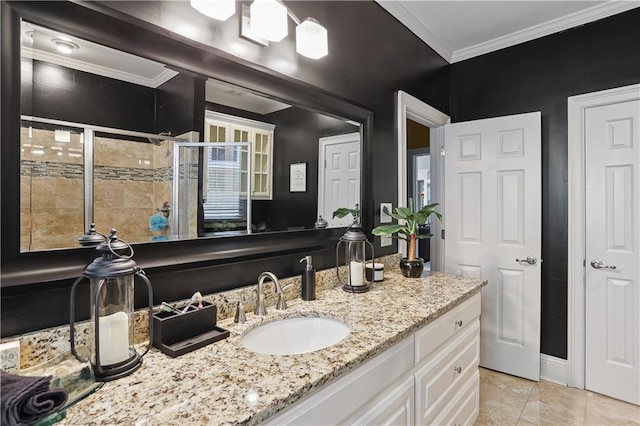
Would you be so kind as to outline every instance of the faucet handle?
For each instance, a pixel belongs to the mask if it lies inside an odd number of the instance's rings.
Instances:
[[[234,323],[239,323],[241,324],[246,322],[246,316],[243,301],[239,299],[236,303],[236,309],[234,317]]]
[[[276,309],[279,310],[286,310],[287,307],[284,295],[284,293],[287,289],[293,285],[294,284],[289,284],[281,288],[282,291],[277,293],[277,298]]]
[[[246,298],[243,296],[238,297],[228,298],[223,299],[228,303],[236,303],[236,311],[233,317],[233,322],[241,324],[245,322],[247,319],[244,308],[244,304]]]

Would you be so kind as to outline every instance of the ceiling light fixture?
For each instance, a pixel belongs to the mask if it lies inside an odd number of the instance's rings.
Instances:
[[[328,54],[328,39],[327,30],[314,18],[306,18],[303,22],[279,0],[254,0],[247,14],[245,5],[240,19],[241,25],[241,36],[267,47],[269,41],[276,42],[280,41],[288,35],[288,28],[287,15],[296,23],[296,51],[303,56],[313,59],[320,59]],[[225,20],[234,14],[236,9],[234,0],[190,0],[193,8],[209,17],[220,20]]]
[[[233,15],[236,10],[235,0],[190,0],[191,7],[197,10],[201,13],[211,18],[222,21],[225,21]]]
[[[304,22],[300,23],[296,28],[296,51],[303,56],[313,59],[318,59],[328,55],[328,50],[327,31],[318,21],[313,18],[306,18]]]
[[[61,38],[55,38],[51,40],[55,45],[58,51],[65,54],[69,54],[73,52],[74,50],[78,50],[79,46],[75,43],[69,40]]]
[[[277,0],[254,0],[250,7],[250,19],[253,32],[266,40],[277,42],[281,40],[288,35],[287,15],[288,9],[282,3]]]

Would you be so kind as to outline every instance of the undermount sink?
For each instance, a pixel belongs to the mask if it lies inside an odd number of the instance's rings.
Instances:
[[[279,320],[262,325],[250,331],[242,337],[240,343],[249,350],[258,353],[273,355],[291,355],[311,352],[334,345],[344,339],[351,331],[348,325],[340,321],[322,317],[299,317]]]

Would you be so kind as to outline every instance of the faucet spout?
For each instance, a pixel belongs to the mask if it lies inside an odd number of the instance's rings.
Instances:
[[[264,301],[264,285],[265,281],[269,280],[273,282],[275,286],[275,290],[278,298],[284,300],[281,286],[279,280],[276,275],[271,272],[266,271],[260,274],[258,278],[257,290],[256,315],[262,316],[267,314],[267,312]],[[278,306],[277,309],[281,309]]]

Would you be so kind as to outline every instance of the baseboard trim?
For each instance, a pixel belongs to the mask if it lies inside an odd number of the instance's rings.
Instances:
[[[568,376],[567,371],[568,365],[568,361],[563,359],[544,354],[540,354],[540,379],[566,386],[568,385]]]

